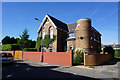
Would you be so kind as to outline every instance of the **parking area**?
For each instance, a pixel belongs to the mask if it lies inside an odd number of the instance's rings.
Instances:
[[[41,80],[51,79],[64,80],[68,79],[66,80],[74,80],[72,79],[79,80],[102,80],[100,79],[105,80],[112,80],[116,79],[117,80],[117,75],[118,73],[116,74],[112,72],[101,72],[94,69],[88,69],[80,68],[73,66],[71,67],[58,65],[43,63],[32,61],[27,60],[23,60],[15,59],[15,63],[7,65],[3,65],[2,70],[2,80],[26,80],[30,79],[29,80],[33,79],[36,80],[36,79],[38,80],[42,79]]]

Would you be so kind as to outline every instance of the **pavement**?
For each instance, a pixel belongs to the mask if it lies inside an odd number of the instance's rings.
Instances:
[[[71,80],[75,79],[76,80],[81,80],[79,79],[84,80],[120,80],[118,79],[119,75],[118,68],[120,62],[115,63],[117,64],[109,65],[95,66],[90,68],[89,66],[83,66],[79,65],[70,67],[69,66],[65,66],[52,64],[37,62],[34,61],[24,60],[15,59],[15,63],[13,64],[7,65],[3,65],[2,70],[2,80],[27,80],[25,79],[34,80],[32,79],[37,80],[41,80],[39,79],[45,80],[52,79],[57,80],[55,79],[60,80]]]

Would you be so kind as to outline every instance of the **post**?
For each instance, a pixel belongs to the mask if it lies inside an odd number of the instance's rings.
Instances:
[[[43,57],[42,46],[42,38],[41,41],[41,55],[40,62],[43,62]],[[41,28],[42,29],[41,32],[41,37],[42,35],[43,29],[43,25]]]

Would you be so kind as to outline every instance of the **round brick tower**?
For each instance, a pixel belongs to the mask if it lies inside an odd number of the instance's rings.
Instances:
[[[88,53],[90,53],[91,48],[90,50],[91,46],[90,45],[90,35],[91,23],[91,19],[85,18],[83,19],[81,19],[77,21],[77,26],[75,30],[75,40],[76,38],[75,43],[75,48],[82,48]]]

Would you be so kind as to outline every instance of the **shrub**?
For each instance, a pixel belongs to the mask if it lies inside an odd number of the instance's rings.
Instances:
[[[2,51],[12,51],[12,44],[5,44],[3,45],[2,46]]]
[[[114,49],[115,51],[115,57],[120,57],[120,49]]]
[[[2,51],[8,51],[17,50],[21,50],[20,46],[17,44],[5,44],[1,45],[2,47]]]
[[[115,51],[114,50],[111,46],[105,46],[105,48],[103,50],[104,54],[106,52],[108,52],[108,54],[114,54]]]
[[[24,48],[23,51],[37,51],[37,49],[35,48]]]
[[[74,55],[73,56],[73,64],[79,64],[84,61],[83,53],[86,52],[84,50],[80,48],[76,48],[75,51]]]

